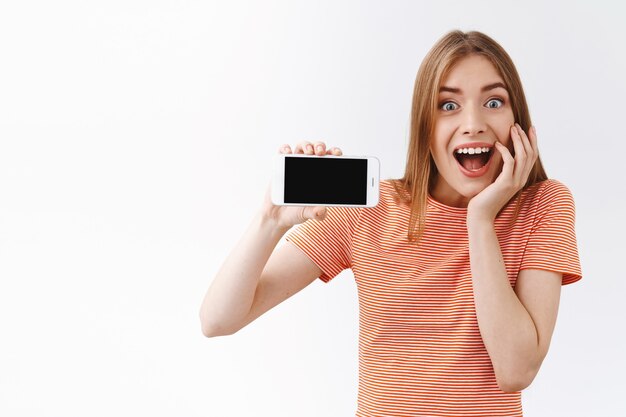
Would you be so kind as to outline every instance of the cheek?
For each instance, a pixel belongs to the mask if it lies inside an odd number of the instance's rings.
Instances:
[[[494,130],[496,134],[498,140],[506,146],[512,144],[511,135],[511,128],[515,122],[513,121],[510,122],[507,121],[500,123],[496,126],[494,126]]]
[[[491,127],[497,138],[501,143],[506,144],[511,142],[511,128],[515,122],[512,111],[509,110],[493,116],[493,117],[490,121]]]
[[[433,130],[433,134],[429,142],[429,149],[431,153],[432,156],[436,159],[437,157],[441,152],[442,135],[440,125]]]
[[[449,143],[454,133],[454,129],[448,123],[444,122],[437,122],[437,123],[433,130],[433,136],[431,139],[430,146],[432,150],[441,152],[445,150]]]

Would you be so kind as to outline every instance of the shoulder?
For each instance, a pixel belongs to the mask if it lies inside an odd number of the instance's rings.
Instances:
[[[341,222],[353,225],[358,224],[365,212],[367,217],[380,217],[381,213],[385,213],[395,205],[394,202],[396,194],[393,184],[393,180],[380,180],[379,185],[379,203],[374,207],[359,207],[337,206],[326,206],[327,214],[324,221],[327,225],[333,222]]]
[[[546,179],[527,188],[524,192],[525,193],[526,205],[529,209],[534,226],[536,227],[546,221],[553,219],[567,220],[569,222],[573,222],[575,217],[575,206],[572,193],[568,187],[563,183],[555,179]]]
[[[385,179],[379,181],[379,201],[377,205],[373,207],[363,208],[359,208],[359,226],[366,228],[375,228],[377,229],[389,227],[390,222],[394,223],[395,219],[401,219],[405,217],[405,212],[407,209],[400,200],[399,192],[403,192],[400,189],[396,191],[393,179]]]
[[[385,179],[380,181],[379,185],[380,191],[380,202],[387,205],[392,204],[397,204],[401,198],[405,198],[410,197],[409,193],[401,187],[399,180],[395,179]]]
[[[558,180],[554,179],[547,179],[527,188],[528,189],[538,209],[560,206],[574,206],[574,199],[571,191],[565,184]]]
[[[334,206],[327,206],[326,209],[327,214],[323,221],[327,224],[334,222],[340,222],[346,224],[355,225],[358,221],[364,208],[358,207]]]
[[[369,215],[374,216],[381,216],[379,215],[390,216],[395,215],[402,211],[405,205],[406,207],[406,199],[410,197],[406,191],[402,189],[397,180],[393,179],[384,179],[379,181],[379,202],[377,206],[365,209]]]
[[[568,197],[572,197],[572,194],[569,188],[564,184],[558,180],[554,179],[548,179],[541,182],[543,193],[544,198],[550,199]]]
[[[509,204],[503,211],[500,217],[501,221],[511,227],[535,227],[538,223],[550,217],[558,216],[564,212],[573,216],[574,212],[574,202],[572,194],[569,188],[559,180],[553,179],[547,179],[531,185],[522,190],[519,199],[519,211],[518,213],[516,199],[512,199]]]

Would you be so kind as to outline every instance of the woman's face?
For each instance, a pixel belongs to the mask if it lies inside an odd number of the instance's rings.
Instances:
[[[508,94],[501,77],[488,59],[479,55],[471,55],[460,60],[453,66],[440,87],[438,105],[435,115],[435,131],[430,143],[431,153],[437,167],[439,174],[431,194],[434,199],[444,204],[457,207],[467,207],[469,200],[493,182],[502,171],[502,158],[494,144],[497,140],[512,151],[510,131],[515,122]],[[455,157],[460,147],[464,153]],[[480,155],[476,148],[481,148]]]

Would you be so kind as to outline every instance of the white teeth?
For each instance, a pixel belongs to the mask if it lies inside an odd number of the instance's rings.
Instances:
[[[479,154],[485,152],[485,153],[490,151],[490,148],[484,147],[481,148],[479,147],[475,148],[463,148],[457,149],[456,153],[471,154]]]

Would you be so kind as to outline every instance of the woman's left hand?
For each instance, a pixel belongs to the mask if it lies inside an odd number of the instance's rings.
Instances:
[[[506,203],[525,185],[531,170],[538,157],[537,141],[535,127],[531,126],[528,137],[519,124],[515,123],[511,128],[511,136],[515,152],[515,159],[506,147],[496,140],[495,147],[500,153],[504,162],[502,171],[495,181],[471,199],[468,204],[468,218],[485,220],[493,223],[497,214]]]

